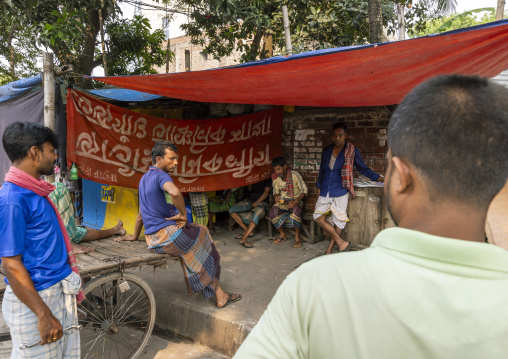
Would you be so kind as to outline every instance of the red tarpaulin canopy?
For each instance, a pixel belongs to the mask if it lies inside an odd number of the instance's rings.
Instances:
[[[95,80],[125,88],[181,99],[204,102],[259,104],[344,107],[375,106],[398,104],[411,89],[424,80],[442,74],[475,74],[492,78],[508,67],[508,20],[496,22],[437,35],[395,42],[316,51],[287,57],[278,57],[246,64],[237,67],[200,71],[168,74],[108,77],[94,77]]]

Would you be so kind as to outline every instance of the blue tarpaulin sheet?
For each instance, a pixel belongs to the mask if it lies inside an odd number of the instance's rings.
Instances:
[[[38,74],[38,75],[12,82],[6,85],[0,87],[0,103],[9,101],[14,99],[24,94],[29,91],[36,86],[42,83],[42,74]]]
[[[90,90],[91,93],[102,97],[120,101],[131,102],[136,102],[154,100],[163,96],[151,94],[128,89],[97,89],[95,90]]]

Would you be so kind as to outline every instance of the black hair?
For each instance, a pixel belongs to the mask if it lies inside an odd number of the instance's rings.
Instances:
[[[151,151],[152,163],[155,164],[156,162],[156,158],[157,156],[162,157],[164,157],[166,149],[170,149],[170,150],[175,152],[175,154],[178,150],[177,146],[173,143],[169,141],[158,141],[154,146]]]
[[[272,167],[280,166],[283,167],[286,163],[285,159],[282,157],[277,157],[272,160]]]
[[[53,130],[40,124],[31,122],[14,122],[5,128],[2,138],[3,147],[7,155],[12,163],[19,160],[23,159],[28,156],[29,151],[31,147],[36,146],[41,152],[43,149],[43,144],[49,142],[56,149],[59,147],[59,142],[57,137]]]
[[[508,177],[508,90],[501,86],[487,79],[474,76],[447,75],[434,78],[419,85],[404,98],[393,114],[388,127],[388,140],[392,155],[404,158],[418,169],[427,182],[427,186],[431,199],[444,198],[481,206],[487,206],[504,185]]]
[[[347,133],[347,126],[345,122],[338,122],[333,125],[333,130],[340,128],[344,129],[345,133]]]

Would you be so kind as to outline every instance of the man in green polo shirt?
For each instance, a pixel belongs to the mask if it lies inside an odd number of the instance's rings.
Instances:
[[[371,247],[360,252],[326,256],[302,265],[287,277],[258,323],[237,352],[235,358],[312,358],[423,359],[436,358],[457,359],[508,358],[508,252],[485,242],[485,219],[490,202],[508,180],[508,90],[484,78],[449,75],[435,78],[416,87],[395,110],[388,128],[388,168],[385,181],[385,195],[390,212],[398,227],[382,231],[375,239]]]

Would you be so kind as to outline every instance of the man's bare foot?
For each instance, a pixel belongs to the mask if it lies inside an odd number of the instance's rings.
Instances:
[[[325,255],[331,254],[334,246],[335,244],[335,242],[331,237],[330,242],[330,243],[324,254]]]
[[[114,238],[115,243],[116,242],[127,241],[136,241],[138,238],[133,235],[125,236],[126,235]]]
[[[82,246],[78,244],[72,244],[72,246],[74,254],[83,254],[87,253],[92,252],[96,249],[93,247]]]
[[[116,235],[125,236],[127,232],[126,231],[123,226],[123,222],[120,220],[119,220],[117,225],[114,227],[115,233]]]

